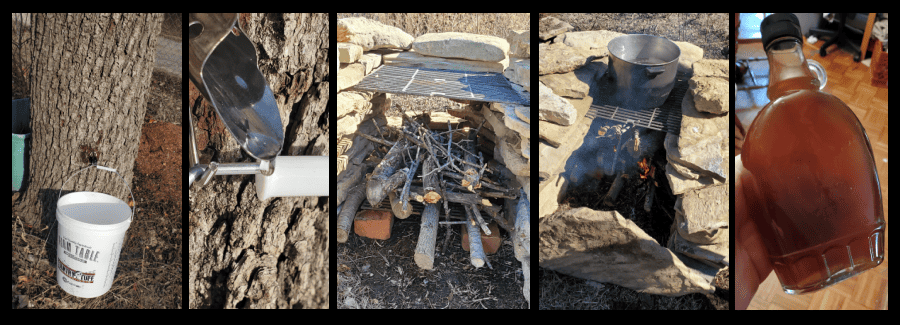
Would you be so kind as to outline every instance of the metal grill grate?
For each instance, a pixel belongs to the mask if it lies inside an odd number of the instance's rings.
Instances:
[[[513,89],[506,78],[499,73],[445,70],[384,65],[373,72],[352,88],[359,90],[426,96],[437,96],[462,100],[467,100],[491,102],[502,102],[530,106],[529,98],[523,98]]]
[[[675,86],[666,100],[660,107],[649,110],[633,110],[607,104],[613,96],[610,91],[604,91],[591,106],[586,116],[593,118],[602,118],[624,123],[631,121],[637,126],[678,134],[680,133],[682,112],[681,105],[685,94],[688,88],[687,78],[681,75],[676,78]],[[609,83],[605,85],[600,89],[615,89],[615,86]],[[606,78],[600,78],[606,82]]]

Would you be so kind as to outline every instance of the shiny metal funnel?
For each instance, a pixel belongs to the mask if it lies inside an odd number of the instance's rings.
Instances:
[[[234,13],[218,14],[190,13],[190,35],[189,66],[190,78],[206,99],[210,101],[228,130],[246,152],[258,160],[272,160],[280,153],[284,140],[284,128],[281,121],[279,111],[272,92],[258,67],[256,51],[254,46],[237,24],[238,15]]]

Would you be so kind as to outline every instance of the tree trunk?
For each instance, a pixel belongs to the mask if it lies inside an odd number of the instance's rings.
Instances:
[[[279,198],[259,202],[252,176],[216,176],[204,187],[194,186],[188,190],[191,204],[190,221],[190,270],[189,300],[191,308],[329,308],[329,197],[303,197]],[[329,98],[329,14],[252,14],[242,13],[239,17],[240,26],[256,47],[260,69],[274,94],[285,129],[285,143],[281,155],[329,155],[329,113],[327,109]],[[189,96],[190,113],[194,114],[195,132],[201,162],[234,162],[250,160],[224,128],[214,110],[191,84]]]
[[[163,18],[163,14],[35,14],[33,24],[33,39],[31,89],[32,144],[29,176],[25,183],[24,195],[13,206],[25,222],[36,225],[40,222],[49,225],[54,220],[58,190],[65,180],[77,170],[90,164],[89,157],[96,156],[99,165],[115,168],[131,183],[145,111],[146,101],[153,69],[158,35]],[[128,192],[116,174],[93,170],[80,173],[67,184],[63,191],[92,191],[105,193],[129,201]]]

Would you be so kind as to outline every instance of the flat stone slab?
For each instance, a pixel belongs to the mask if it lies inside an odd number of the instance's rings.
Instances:
[[[399,28],[383,24],[379,22],[362,17],[352,17],[338,20],[337,37],[337,42],[346,42],[356,44],[362,46],[365,51],[384,48],[409,49],[414,38],[404,31]]]
[[[727,115],[716,115],[698,111],[695,107],[693,95],[689,92],[685,95],[682,105],[682,122],[680,134],[678,141],[678,156],[673,153],[667,154],[670,158],[675,157],[677,162],[701,174],[713,177],[721,181],[729,179],[730,158],[729,151],[729,121]]]
[[[539,25],[539,36],[541,40],[547,40],[556,36],[567,32],[575,28],[568,23],[560,20],[555,17],[549,16],[540,20]]]
[[[561,143],[576,141],[584,137],[584,133],[574,132],[574,128],[544,121],[546,122],[540,122],[539,130],[540,138],[549,145],[555,147],[560,147]],[[576,124],[582,119],[593,119],[585,116],[594,99],[600,91],[595,86],[597,80],[591,77],[588,81],[590,82],[588,95],[581,99],[565,98],[576,108]],[[598,60],[589,64],[581,69],[586,69],[585,73],[592,75],[596,75],[597,71],[605,70],[606,64]]]
[[[412,48],[417,52],[421,54],[432,56],[452,58],[459,58],[479,61],[498,62],[507,58],[507,54],[509,50],[509,44],[505,39],[493,36],[475,34],[452,32],[446,32],[444,33],[430,33],[422,35],[415,39],[412,44]]]
[[[393,52],[393,51],[379,50],[375,52],[383,52],[384,65],[390,65],[447,70],[457,70],[487,72],[495,72],[502,73],[509,65],[509,60],[504,60],[499,62],[476,61],[461,59],[455,59],[435,57],[424,55],[420,53],[408,51]]]
[[[573,124],[579,116],[574,106],[567,100],[553,93],[554,91],[540,82],[539,96],[540,100],[539,111],[539,117],[541,121],[548,121],[563,126],[568,126]],[[585,97],[582,94],[581,98]]]
[[[728,60],[700,60],[693,64],[694,75],[689,82],[694,99],[695,106],[698,111],[716,114],[728,114],[730,85],[728,77]]]
[[[589,280],[612,283],[646,293],[673,296],[678,296],[693,293],[710,293],[714,291],[711,281],[718,269],[674,252],[660,245],[633,222],[625,218],[615,211],[597,211],[587,208],[576,208],[540,219],[540,249],[539,262],[542,267]]]
[[[562,43],[555,43],[551,44],[545,43],[539,43],[539,50],[540,54],[539,63],[539,72],[541,75],[553,73],[563,73],[575,70],[589,63],[597,57],[590,54],[578,48],[574,48]]]
[[[589,53],[594,56],[600,58],[608,56],[608,42],[617,37],[625,35],[621,33],[610,31],[601,30],[599,31],[593,31],[571,32],[566,33],[561,36],[559,41],[571,47],[580,49],[585,52]]]

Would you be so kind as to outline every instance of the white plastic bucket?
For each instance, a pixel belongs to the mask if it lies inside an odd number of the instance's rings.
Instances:
[[[107,292],[112,286],[119,257],[126,233],[133,218],[133,211],[126,202],[107,194],[92,192],[73,192],[59,198],[57,205],[57,220],[59,224],[57,246],[57,282],[63,290],[77,297],[88,298],[97,297]],[[115,169],[101,166],[90,166],[78,171],[72,176],[92,167],[117,173]]]

